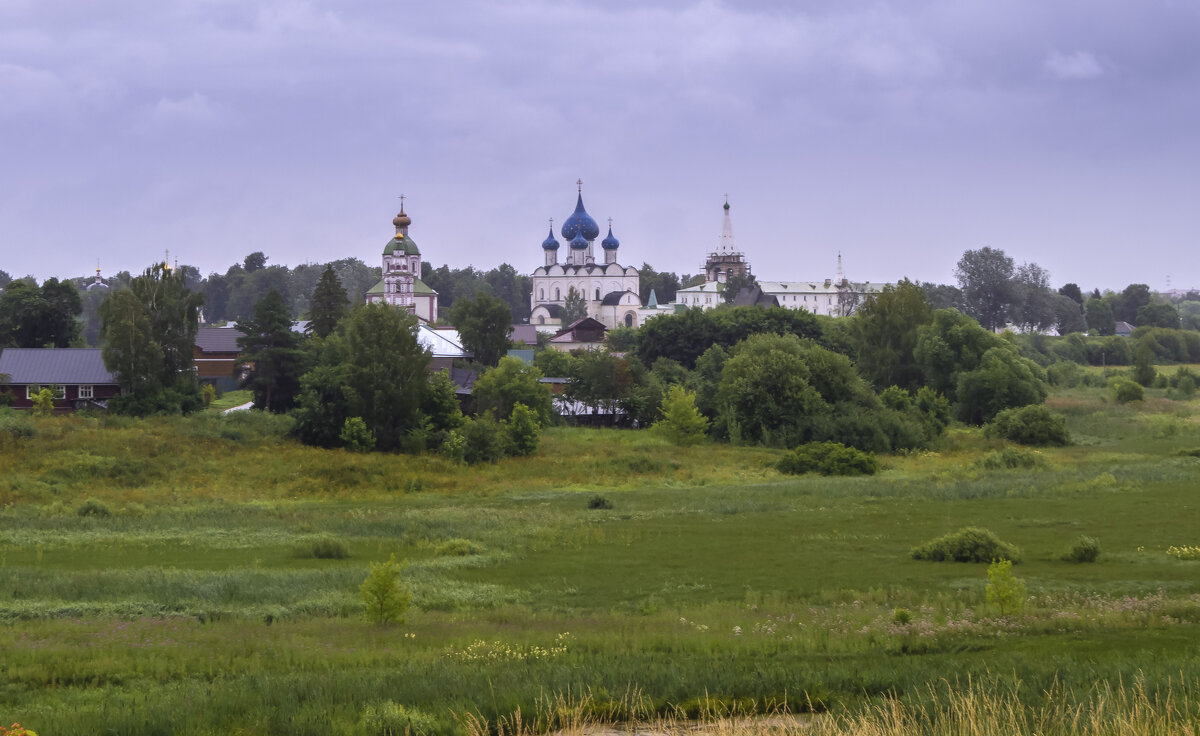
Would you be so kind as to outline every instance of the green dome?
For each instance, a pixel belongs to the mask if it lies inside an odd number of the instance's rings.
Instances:
[[[388,242],[385,247],[383,253],[385,255],[393,255],[398,252],[404,255],[420,255],[420,251],[414,241],[408,235],[398,235]]]

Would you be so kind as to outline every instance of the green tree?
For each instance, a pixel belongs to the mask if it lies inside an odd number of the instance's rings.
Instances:
[[[261,270],[266,267],[266,263],[268,259],[262,251],[256,251],[245,257],[243,265],[244,270],[248,273],[252,273]]]
[[[952,309],[939,309],[934,311],[932,321],[920,327],[914,351],[914,357],[924,377],[926,385],[945,396],[952,402],[957,400],[956,394],[959,376],[978,367],[985,353],[990,349],[1005,344],[1002,338],[984,329],[973,319],[967,315]]]
[[[1012,614],[1016,615],[1022,612],[1027,596],[1027,588],[1024,580],[1015,577],[1012,573],[1013,561],[1005,559],[994,561],[990,564],[987,573],[986,599],[988,604],[996,607],[1001,616]]]
[[[1180,328],[1180,315],[1175,306],[1169,303],[1158,301],[1141,306],[1137,311],[1135,324],[1140,327],[1157,327],[1175,329]]]
[[[49,278],[40,287],[25,279],[11,282],[0,296],[0,347],[69,347],[79,335],[79,323],[76,319],[83,311],[80,295],[71,282]]]
[[[1151,346],[1146,339],[1138,340],[1138,345],[1135,351],[1135,359],[1132,374],[1133,380],[1145,388],[1151,386],[1158,374],[1152,363],[1153,353]]]
[[[1132,324],[1137,324],[1137,318],[1138,310],[1151,303],[1152,297],[1148,284],[1130,284],[1119,294],[1113,295],[1112,302],[1113,315],[1115,320],[1128,322]]]
[[[479,416],[491,411],[497,419],[509,419],[516,404],[522,404],[535,413],[539,423],[543,426],[550,424],[555,417],[549,387],[538,382],[542,375],[538,369],[515,357],[503,357],[497,366],[484,372],[476,381],[473,392],[474,408]]]
[[[1060,336],[1072,333],[1083,332],[1088,328],[1080,304],[1068,295],[1058,294],[1053,299],[1055,318],[1055,325]]]
[[[991,348],[984,353],[977,368],[961,373],[957,378],[956,394],[958,415],[962,421],[972,424],[982,424],[989,421],[1001,411],[1005,409],[1041,403],[1047,395],[1048,385],[1044,370],[1031,360],[1021,357],[1013,346],[1006,344]]]
[[[639,295],[643,304],[648,302],[651,290],[655,292],[656,298],[660,304],[666,304],[672,302],[675,298],[676,293],[681,287],[681,278],[673,272],[658,272],[649,264],[644,262],[639,271],[639,280],[640,286]]]
[[[375,437],[377,449],[387,451],[399,449],[412,429],[424,426],[429,419],[421,410],[429,387],[428,368],[430,357],[416,339],[416,316],[382,303],[359,306],[341,324],[338,330],[327,339],[313,338],[313,368],[302,377],[296,430],[303,442],[328,447],[340,446],[340,432],[347,418],[360,416]]]
[[[1066,283],[1058,291],[1059,294],[1067,297],[1073,300],[1077,305],[1082,306],[1084,302],[1083,295],[1079,286],[1074,283]]]
[[[348,416],[361,416],[375,435],[379,449],[393,450],[398,448],[406,433],[418,423],[421,402],[427,386],[429,354],[418,342],[416,337],[417,317],[388,305],[377,303],[358,307],[347,320],[342,337],[346,360],[343,366],[346,376],[345,392],[349,406]]]
[[[407,563],[398,563],[393,553],[386,562],[371,563],[368,575],[360,587],[360,595],[365,607],[365,616],[368,621],[381,626],[393,623],[403,623],[411,603],[411,591],[407,584],[402,584],[400,576]]]
[[[575,322],[588,316],[587,302],[583,294],[578,291],[573,285],[568,290],[563,306],[561,320],[562,326],[565,327]]]
[[[450,320],[461,336],[464,348],[474,356],[476,362],[489,366],[496,366],[512,345],[508,337],[512,323],[512,314],[507,304],[501,299],[480,292],[474,299],[458,299],[450,311]]]
[[[163,377],[163,356],[161,347],[156,341],[150,319],[143,305],[131,290],[120,290],[111,294],[101,306],[102,329],[101,334],[103,341],[102,356],[106,366],[115,376],[124,393],[131,393],[146,389],[160,388]]]
[[[923,384],[923,375],[914,355],[919,328],[933,320],[933,314],[920,287],[906,279],[898,284],[885,286],[881,293],[868,298],[850,321],[856,364],[860,372],[875,386],[884,387],[893,385],[914,390]]]
[[[329,336],[348,312],[347,295],[331,264],[326,268],[312,293],[309,330],[313,334],[323,338]]]
[[[735,273],[727,278],[720,296],[725,304],[732,304],[742,289],[758,285],[757,278],[752,274],[737,274]]]
[[[299,346],[299,338],[291,328],[290,312],[279,291],[271,290],[256,305],[254,319],[240,325],[245,335],[237,340],[243,351],[241,364],[249,370],[241,386],[252,391],[256,408],[278,413],[285,412],[292,408],[300,391],[300,378],[307,370],[307,355]]]
[[[1049,273],[1034,263],[1025,263],[1017,267],[1012,283],[1011,290],[1013,302],[1009,310],[1009,319],[1024,331],[1029,332],[1045,330],[1054,325],[1056,315],[1055,294],[1049,287]]]
[[[195,339],[198,330],[199,312],[204,300],[203,294],[193,292],[187,287],[184,275],[157,264],[130,281],[129,289],[138,300],[150,322],[151,334],[162,350],[163,358],[162,384],[168,386],[184,383],[195,383],[192,369]]]
[[[977,320],[983,328],[990,331],[1004,326],[1014,295],[1013,281],[1014,273],[1014,261],[1001,250],[985,247],[980,249],[966,251],[957,264],[955,274],[962,292],[963,303],[966,313]]]
[[[621,356],[605,351],[581,351],[571,360],[569,378],[564,394],[568,399],[579,402],[611,417],[613,422],[617,422],[618,408],[624,408],[627,421],[634,412],[629,405],[635,390],[645,383],[645,370],[641,363],[628,356]]]
[[[193,368],[193,352],[203,294],[193,292],[188,288],[185,274],[157,264],[130,281],[128,290],[115,290],[101,306],[101,336],[105,363],[128,393],[110,402],[111,410],[138,415],[187,412],[202,408],[203,401]]]
[[[1089,331],[1098,335],[1111,335],[1115,334],[1116,321],[1110,300],[1106,298],[1100,298],[1092,297],[1085,304],[1086,323]]]
[[[696,444],[704,440],[710,423],[708,419],[700,413],[696,406],[695,393],[687,390],[679,385],[670,385],[662,404],[662,419],[652,425],[652,429],[662,434],[672,443],[680,446]]]
[[[507,424],[509,439],[509,447],[514,455],[529,455],[536,451],[540,438],[540,426],[536,412],[519,402],[514,405],[512,413]]]

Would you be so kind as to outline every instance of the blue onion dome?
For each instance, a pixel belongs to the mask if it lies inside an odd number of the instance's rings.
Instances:
[[[584,238],[583,233],[577,229],[574,236],[569,243],[571,248],[579,250],[586,249],[588,248],[589,244],[588,240]]]
[[[616,250],[619,246],[619,240],[613,235],[611,225],[610,225],[607,236],[605,238],[602,242],[602,248],[606,250]]]
[[[564,239],[571,240],[580,233],[588,242],[594,240],[599,234],[599,229],[597,223],[584,209],[581,192],[578,197],[576,208],[572,215],[565,220],[561,229],[561,234]]]
[[[555,238],[553,234],[553,228],[551,227],[548,237],[543,241],[542,246],[544,250],[557,250],[560,246],[559,242]]]

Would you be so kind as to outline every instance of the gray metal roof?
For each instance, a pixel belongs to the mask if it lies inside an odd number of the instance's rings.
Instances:
[[[237,343],[237,339],[244,336],[243,332],[235,328],[227,327],[203,327],[198,329],[194,343],[202,352],[211,353],[240,353],[241,349]]]
[[[58,385],[118,384],[113,375],[105,368],[100,348],[6,348],[0,355],[0,374],[9,375],[8,384],[20,385],[25,384]]]

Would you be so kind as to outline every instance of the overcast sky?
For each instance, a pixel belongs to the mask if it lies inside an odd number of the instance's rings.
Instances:
[[[220,273],[253,250],[289,266],[353,256],[376,266],[402,192],[425,260],[488,269],[505,261],[527,273],[540,264],[550,216],[560,223],[574,208],[578,177],[589,212],[602,224],[611,216],[622,262],[693,274],[720,234],[722,205],[728,192],[738,242],[762,280],[833,277],[839,250],[849,279],[953,281],[954,264],[964,250],[990,246],[1049,269],[1053,283],[1117,289],[1136,281],[1161,289],[1200,286],[1200,3],[1190,0],[995,0],[815,1],[399,2],[392,0],[103,0],[0,0],[0,268],[15,275],[62,276],[141,269],[164,256]]]

